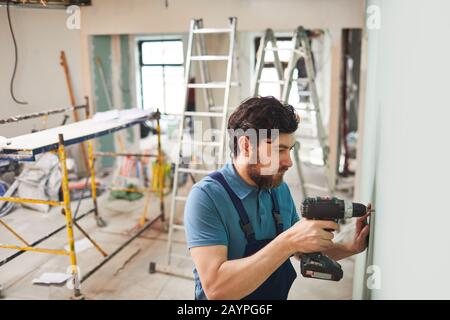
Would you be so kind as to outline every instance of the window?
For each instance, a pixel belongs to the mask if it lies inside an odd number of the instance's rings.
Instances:
[[[140,64],[141,93],[142,105],[143,109],[154,109],[159,108],[160,112],[172,114],[181,112],[184,102],[184,90],[183,83],[184,79],[183,54],[183,44],[181,39],[145,40],[139,42]]]

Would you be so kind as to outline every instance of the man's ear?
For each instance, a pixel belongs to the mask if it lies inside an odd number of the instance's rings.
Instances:
[[[246,136],[240,136],[238,139],[239,153],[246,157],[249,157],[250,153],[250,145],[249,138]]]

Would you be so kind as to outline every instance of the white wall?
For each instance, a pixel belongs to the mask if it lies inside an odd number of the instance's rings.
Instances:
[[[80,31],[72,31],[66,28],[66,20],[68,16],[64,10],[52,10],[17,8],[11,8],[12,21],[19,49],[19,63],[15,83],[15,94],[18,99],[28,101],[28,105],[22,106],[15,103],[10,96],[9,92],[10,82],[14,64],[14,51],[12,39],[9,30],[6,12],[6,8],[0,8],[0,107],[1,113],[0,118],[39,111],[65,107],[71,105],[63,69],[60,65],[60,51],[65,50],[71,73],[77,104],[84,104],[83,91],[81,80],[81,64]],[[41,128],[41,120],[35,121],[30,120],[14,124],[0,126],[0,136],[13,136],[30,132],[34,125],[36,129]],[[49,121],[50,126],[61,122],[62,116],[52,116]]]
[[[242,46],[242,42],[250,39],[242,33],[247,31],[262,32],[269,27],[277,31],[292,32],[297,26],[301,24],[308,28],[324,28],[334,30],[334,34],[338,34],[342,28],[361,28],[363,24],[364,1],[360,0],[283,0],[279,1],[267,0],[229,0],[225,1],[217,0],[170,0],[168,9],[164,5],[165,1],[155,0],[92,0],[93,6],[82,7],[82,18],[83,74],[85,92],[91,92],[91,87],[89,71],[91,67],[85,52],[88,47],[87,36],[95,34],[129,34],[133,35],[187,33],[191,18],[203,18],[205,27],[227,27],[229,16],[238,16],[237,29],[243,37],[240,48],[240,53],[249,47]],[[248,57],[243,56],[242,61],[242,68],[246,67]],[[335,36],[333,41],[340,42],[340,37]],[[243,87],[242,94],[248,91]]]
[[[450,43],[448,38],[450,2],[443,0],[426,1],[414,0],[382,0],[368,2],[381,6],[381,30],[369,30],[367,95],[365,116],[361,184],[360,194],[363,200],[370,200],[373,190],[376,213],[373,253],[373,264],[379,266],[381,273],[381,289],[369,291],[372,299],[412,299],[450,298],[449,286],[450,281],[446,274],[450,267],[448,228],[450,224],[450,210],[447,204],[450,176],[450,153],[448,139],[450,135],[450,99],[448,86],[450,82]]]
[[[289,31],[301,24],[308,28],[355,28],[362,27],[364,2],[360,0],[253,0],[169,0],[168,10],[164,5],[165,1],[159,0],[92,0],[93,6],[82,8],[83,20],[83,32],[87,34],[126,34],[186,32],[190,19],[203,17],[205,21],[205,26],[227,26],[227,18],[231,16],[238,16],[238,30],[243,31],[259,31],[264,30],[269,26],[275,30],[285,30]]]

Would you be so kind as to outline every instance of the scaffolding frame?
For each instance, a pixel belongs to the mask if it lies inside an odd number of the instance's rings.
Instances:
[[[164,158],[162,152],[161,143],[160,112],[158,110],[144,120],[156,120],[157,124],[156,132],[157,136],[157,154],[151,154],[104,152],[95,153],[92,141],[93,137],[88,138],[88,152],[89,172],[91,195],[94,207],[78,217],[73,218],[71,207],[65,140],[63,134],[58,134],[58,144],[56,149],[53,147],[42,152],[57,153],[62,175],[61,187],[63,195],[63,201],[57,201],[11,197],[0,197],[0,201],[9,202],[43,204],[62,207],[62,213],[65,218],[65,225],[58,228],[32,243],[28,242],[12,227],[0,218],[0,224],[10,232],[22,245],[14,245],[0,244],[0,249],[7,249],[16,250],[16,253],[0,261],[0,267],[4,265],[26,252],[34,252],[69,256],[71,268],[71,279],[73,287],[73,299],[84,299],[79,285],[86,280],[102,266],[110,260],[131,242],[138,237],[160,218],[164,222],[164,175],[159,174],[155,177],[159,180],[158,189],[153,189],[151,182],[148,189],[137,189],[115,188],[119,190],[141,192],[147,192],[144,210],[136,229],[136,233],[112,253],[108,254],[101,247],[77,222],[91,213],[94,213],[97,224],[100,228],[107,225],[99,214],[97,199],[97,187],[95,181],[95,157],[121,157],[125,156],[142,157],[152,157],[157,159],[156,165],[158,173],[162,172]],[[74,229],[76,228],[88,239],[104,258],[101,262],[80,279],[77,263],[77,256],[75,250]],[[87,96],[85,105],[53,110],[8,118],[0,121],[0,124],[16,122],[28,119],[38,118],[61,113],[66,113],[73,110],[85,109],[86,120],[90,118],[89,100]],[[64,250],[38,247],[36,246],[64,229],[67,231],[69,250]],[[156,218],[149,220],[147,215],[150,202],[150,195],[154,192],[159,192],[160,212]],[[16,161],[20,161],[24,158],[18,153],[16,158],[9,153],[6,158]],[[81,140],[74,143],[81,143],[86,140],[79,139]],[[127,127],[121,127],[119,130]]]

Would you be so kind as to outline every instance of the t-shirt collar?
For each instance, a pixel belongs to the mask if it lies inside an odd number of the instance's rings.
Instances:
[[[231,160],[226,163],[223,170],[224,177],[232,189],[241,200],[249,195],[252,191],[258,191],[259,189],[258,187],[249,185],[248,183],[243,180],[236,170]]]

